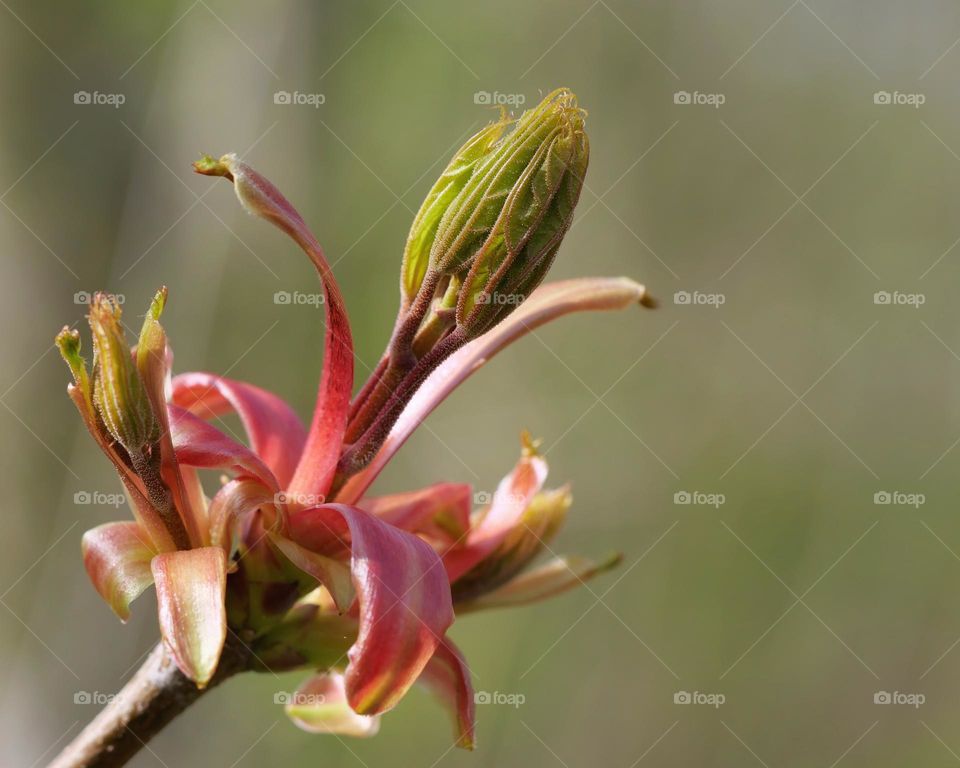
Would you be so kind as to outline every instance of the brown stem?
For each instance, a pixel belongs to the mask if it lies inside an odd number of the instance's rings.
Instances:
[[[432,304],[437,287],[443,275],[433,270],[429,270],[426,275],[416,295],[407,309],[402,321],[397,326],[388,346],[388,350],[392,356],[398,355],[403,356],[407,354],[415,335]]]
[[[368,398],[382,377],[389,363],[389,355],[385,354],[380,360],[376,367],[371,373],[369,377],[352,401],[348,419],[352,420],[365,403]]]
[[[217,671],[205,689],[198,689],[195,683],[183,675],[161,643],[156,646],[141,667],[116,696],[50,764],[48,768],[115,768],[125,765],[147,742],[204,693],[235,674],[251,668],[251,653],[235,638],[228,636]]]
[[[157,447],[148,455],[142,451],[129,451],[129,458],[134,471],[144,484],[150,504],[156,509],[175,544],[178,549],[189,549],[191,544],[189,535],[181,517],[174,504],[170,490],[161,478],[161,449]]]
[[[417,362],[411,351],[404,359],[395,359],[391,357],[386,368],[378,380],[377,384],[366,398],[363,404],[349,420],[344,436],[344,442],[350,444],[357,440],[368,428],[392,393]]]
[[[377,368],[352,403],[344,440],[349,445],[365,432],[395,388],[418,362],[412,347],[414,338],[432,304],[437,286],[443,276],[431,270],[426,275],[416,295],[411,302],[402,306],[384,356]]]

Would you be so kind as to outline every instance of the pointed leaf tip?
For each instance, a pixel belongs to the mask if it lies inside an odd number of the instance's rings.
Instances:
[[[98,412],[111,436],[132,455],[138,455],[159,439],[162,430],[143,380],[134,363],[123,325],[121,304],[114,295],[97,292],[91,301],[88,318],[93,338],[96,361],[93,386],[94,398]]]
[[[337,500],[351,503],[360,498],[385,465],[424,419],[462,382],[490,360],[502,349],[514,341],[544,324],[569,313],[591,310],[613,310],[635,306],[647,293],[642,284],[625,277],[608,278],[581,278],[542,285],[511,315],[499,325],[459,350],[433,371],[407,405],[380,450],[369,465],[351,478],[337,494]]]
[[[81,355],[81,340],[79,331],[65,326],[54,339],[62,357],[69,367],[75,383],[86,389],[88,385],[88,377],[85,360]]]
[[[616,551],[601,560],[595,561],[575,555],[556,557],[537,568],[519,575],[504,585],[473,600],[457,604],[458,615],[482,609],[520,606],[541,601],[582,585],[590,579],[616,567],[622,562],[622,554]]]
[[[469,669],[463,655],[454,643],[445,636],[438,645],[434,655],[424,669],[418,682],[432,691],[452,716],[456,739],[455,744],[460,748],[472,751],[475,747],[475,699]]]
[[[285,706],[286,713],[299,728],[311,733],[331,733],[363,738],[374,736],[379,730],[380,721],[378,716],[360,715],[353,711],[347,700],[344,677],[338,673],[318,674],[310,678],[290,697]]]
[[[163,285],[157,291],[151,303],[148,313],[151,318],[155,321],[159,319],[164,309],[167,300],[168,292],[167,286]]]
[[[225,155],[218,160],[207,154],[203,154],[200,160],[194,162],[193,167],[195,172],[202,175],[226,177],[232,181],[233,179],[228,163],[228,159],[235,156],[231,154]]]
[[[159,554],[152,559],[151,567],[156,584],[160,630],[164,643],[182,672],[201,688],[205,687],[215,673],[226,637],[225,589],[226,585],[226,558],[224,550],[219,547],[207,547]]]
[[[521,445],[521,453],[524,458],[533,458],[539,456],[539,449],[542,444],[542,438],[533,438],[531,433],[525,429],[521,431],[520,439]]]

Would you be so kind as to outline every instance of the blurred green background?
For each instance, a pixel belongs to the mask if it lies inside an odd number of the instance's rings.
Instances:
[[[475,94],[496,92],[530,104],[556,85],[571,86],[589,112],[592,165],[576,219],[552,275],[627,274],[649,285],[661,309],[567,318],[505,352],[435,413],[381,478],[381,489],[405,489],[448,478],[489,490],[514,462],[522,426],[543,437],[554,483],[572,482],[576,505],[555,549],[591,555],[623,550],[624,565],[579,591],[528,609],[465,617],[451,631],[470,661],[478,691],[523,694],[523,706],[479,705],[479,751],[453,750],[444,712],[419,690],[389,715],[375,740],[349,741],[300,733],[272,700],[279,685],[291,691],[301,676],[237,678],[207,697],[133,762],[138,766],[646,766],[947,766],[959,760],[960,481],[960,332],[958,328],[960,147],[960,7],[950,2],[630,2],[626,0],[325,2],[37,3],[3,0],[0,6],[0,312],[4,555],[0,563],[0,646],[3,678],[0,762],[10,766],[42,765],[97,711],[74,694],[116,691],[157,637],[152,595],[141,597],[128,626],[120,626],[87,582],[78,551],[84,529],[129,514],[106,504],[75,504],[76,495],[120,490],[63,392],[68,374],[50,344],[61,325],[83,322],[82,291],[107,289],[124,295],[133,324],[160,283],[171,288],[165,323],[176,349],[176,369],[224,372],[275,390],[308,416],[320,367],[321,322],[315,307],[275,305],[275,291],[316,291],[313,269],[278,233],[241,213],[227,185],[189,172],[197,153],[238,151],[280,185],[320,236],[347,298],[360,359],[374,365],[396,313],[399,254],[413,213],[454,146],[494,115]],[[323,95],[323,105],[276,104],[281,91]],[[722,706],[674,703],[686,693],[723,694]],[[922,705],[874,703],[884,693],[923,694]],[[722,494],[717,505],[676,503],[678,493]]]

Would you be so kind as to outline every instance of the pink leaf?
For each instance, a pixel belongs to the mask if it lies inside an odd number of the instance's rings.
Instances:
[[[524,454],[511,473],[501,481],[495,493],[490,506],[480,523],[471,530],[463,547],[453,549],[444,554],[444,563],[451,583],[493,552],[519,521],[530,502],[542,487],[547,475],[547,465],[544,459],[534,454],[531,449],[525,449]]]
[[[421,422],[461,383],[502,349],[536,328],[563,315],[578,311],[619,309],[646,301],[646,288],[627,278],[581,278],[542,285],[515,311],[501,323],[451,356],[431,374],[406,406],[380,450],[369,465],[350,479],[337,495],[337,500],[344,503],[356,503],[383,468]]]
[[[98,593],[110,606],[124,623],[129,619],[129,604],[154,582],[150,564],[156,552],[147,534],[138,523],[130,521],[103,524],[87,531],[82,538],[82,549],[84,565],[91,580]]]
[[[226,554],[219,546],[159,554],[153,560],[151,565],[156,585],[160,629],[164,643],[182,672],[202,688],[210,681],[217,667],[226,635],[225,589],[226,585]]]
[[[275,506],[276,495],[258,481],[247,479],[230,481],[218,490],[210,504],[209,515],[210,545],[223,547],[230,556],[235,552],[239,541],[239,530],[242,523],[247,519],[248,515],[269,504]]]
[[[387,524],[358,508],[339,504],[330,504],[304,510],[290,515],[290,538],[306,549],[333,557],[350,543],[352,580],[359,599],[359,634],[348,654],[349,662],[346,672],[346,689],[350,705],[360,714],[376,714],[393,707],[419,675],[454,618],[446,574],[438,557],[430,546],[418,538]]]
[[[158,292],[146,316],[135,354],[137,367],[160,428],[160,475],[172,494],[174,503],[192,545],[199,546],[203,543],[202,521],[200,511],[193,508],[179,468],[175,451],[171,440],[169,418],[166,403],[166,391],[172,363],[172,355],[165,332],[158,320],[166,300],[166,288]]]
[[[210,469],[228,469],[241,476],[254,478],[275,493],[278,489],[276,478],[261,460],[251,450],[228,437],[211,425],[176,405],[169,405],[171,436],[178,461],[188,466]]]
[[[451,546],[461,542],[469,529],[472,500],[472,489],[468,484],[448,483],[439,483],[419,490],[360,500],[358,506],[390,524],[407,531],[424,535]]]
[[[451,712],[455,726],[456,746],[471,750],[475,747],[474,727],[475,721],[475,700],[468,666],[459,649],[449,639],[444,638],[424,670],[419,681],[432,691]]]
[[[194,372],[178,375],[172,380],[172,402],[202,419],[210,419],[232,411],[237,413],[249,438],[252,450],[259,456],[275,475],[281,487],[285,487],[291,480],[306,439],[306,432],[295,412],[282,399],[267,391],[253,385],[205,373]]]
[[[67,387],[68,395],[77,407],[88,430],[103,452],[114,465],[127,492],[127,496],[135,518],[149,537],[150,541],[157,551],[172,551],[177,548],[167,528],[162,517],[146,498],[143,482],[120,457],[115,447],[103,437],[96,424],[96,416],[91,405],[87,401],[80,387],[72,384]]]
[[[307,732],[320,734],[327,733],[361,737],[371,737],[379,731],[379,717],[360,715],[353,711],[347,700],[344,678],[340,673],[331,672],[315,675],[307,680],[290,698],[285,707],[286,713],[296,725]]]
[[[338,560],[313,552],[278,534],[272,534],[270,538],[274,545],[298,568],[318,580],[329,592],[338,610],[342,613],[348,611],[356,596],[349,567]]]
[[[205,158],[194,165],[198,172],[210,175],[224,175],[231,179],[240,202],[248,212],[267,220],[289,235],[305,252],[317,270],[323,286],[326,330],[323,368],[315,408],[304,451],[289,488],[291,493],[300,496],[319,496],[327,494],[335,471],[346,427],[353,384],[353,346],[349,321],[340,291],[330,267],[317,240],[297,211],[271,182],[230,153],[217,161]]]

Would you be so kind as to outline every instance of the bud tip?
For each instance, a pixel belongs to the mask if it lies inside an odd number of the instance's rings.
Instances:
[[[55,338],[55,342],[63,359],[67,364],[76,383],[82,383],[86,377],[86,364],[80,353],[81,345],[80,332],[65,325]]]
[[[659,306],[659,302],[652,296],[648,293],[644,291],[644,294],[640,297],[639,302],[640,305],[646,308],[655,309]]]
[[[533,458],[539,456],[539,449],[542,443],[542,439],[536,439],[532,438],[531,433],[525,429],[521,433],[520,439],[521,441],[522,456],[525,458]]]
[[[199,160],[193,163],[193,167],[195,172],[202,175],[213,176],[220,176],[225,177],[232,181],[233,177],[230,168],[231,160],[236,156],[231,154],[223,155],[218,161],[208,154],[203,154]]]
[[[163,312],[166,303],[168,292],[167,286],[163,285],[156,293],[151,303],[148,313],[150,318],[154,320],[158,320]]]

